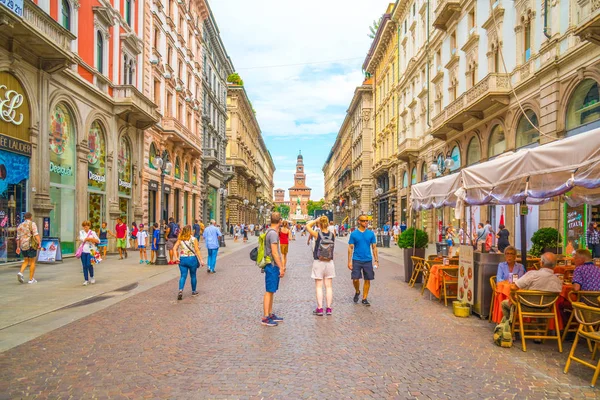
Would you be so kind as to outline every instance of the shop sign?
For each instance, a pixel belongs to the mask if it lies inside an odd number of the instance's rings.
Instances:
[[[73,170],[71,166],[63,166],[59,164],[56,164],[51,161],[50,164],[50,172],[56,173],[57,174],[61,176],[73,176]]]
[[[149,190],[152,191],[158,191],[158,185],[159,185],[157,181],[150,180],[149,183]]]
[[[567,204],[565,206],[564,242],[566,254],[571,254],[576,250],[580,248],[585,248],[586,244],[585,220],[586,210],[586,206],[583,205],[572,207]]]
[[[13,152],[19,154],[27,156],[31,156],[32,151],[32,147],[30,143],[8,136],[0,134],[0,149]],[[1,116],[1,110],[0,113]]]
[[[164,185],[164,193],[169,194],[171,193],[171,187],[168,185]]]
[[[104,183],[106,182],[106,178],[105,175],[99,175],[91,171],[88,171],[88,180],[100,183]]]
[[[23,0],[0,0],[0,4],[7,8],[11,11],[16,15],[20,17],[23,17]]]
[[[131,189],[132,187],[132,186],[131,182],[128,182],[121,179],[119,179],[119,186],[120,188]]]
[[[0,72],[0,134],[17,139],[29,143],[30,135],[29,131],[30,127],[30,114],[29,101],[21,84],[13,75],[7,72]],[[19,147],[18,142],[12,144],[18,147],[14,149],[7,148],[9,143],[1,144],[4,149],[17,152],[24,155],[23,151],[17,151]],[[0,3],[5,5],[12,0],[0,0]],[[27,155],[31,154],[30,148]]]
[[[94,121],[91,126],[88,132],[88,144],[89,152],[87,156],[88,164],[88,187],[94,189],[104,191],[105,189],[106,177],[105,173],[106,165],[106,150],[104,137],[104,130],[98,121]]]

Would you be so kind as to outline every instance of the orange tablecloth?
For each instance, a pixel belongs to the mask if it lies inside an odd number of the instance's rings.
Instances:
[[[557,274],[564,274],[566,270],[574,270],[575,268],[574,264],[569,266],[565,265],[566,266],[556,266],[554,269],[554,273]]]
[[[445,266],[441,264],[432,265],[430,272],[429,277],[426,288],[437,298],[440,298],[441,293],[442,279],[440,268]]]

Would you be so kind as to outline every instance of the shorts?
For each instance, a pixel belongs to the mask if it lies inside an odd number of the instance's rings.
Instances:
[[[96,246],[101,247],[107,247],[108,243],[108,239],[100,239],[100,243]]]
[[[374,280],[374,272],[373,265],[372,261],[364,261],[352,260],[352,266],[351,279],[355,280],[362,279],[367,280]]]
[[[144,249],[147,247],[144,245],[138,245],[138,249]]]
[[[288,253],[288,244],[280,244],[280,250],[282,255],[287,255]]]
[[[27,250],[21,250],[21,254],[23,258],[36,258],[37,254],[37,249],[29,249]]]
[[[156,246],[153,244],[151,248],[152,251],[156,251],[158,250],[158,246]]]
[[[168,238],[167,241],[166,245],[166,249],[169,251],[173,250],[174,246],[177,241],[177,238]]]
[[[313,262],[311,279],[320,279],[335,278],[335,268],[333,260],[329,261],[314,260]]]
[[[117,238],[116,240],[117,248],[126,248],[127,246],[127,240],[124,238]]]
[[[274,293],[278,290],[280,278],[280,268],[272,265],[273,264],[267,264],[264,269],[265,273],[265,284],[266,292]]]
[[[131,235],[131,239],[136,240],[137,240],[137,236],[133,235]]]

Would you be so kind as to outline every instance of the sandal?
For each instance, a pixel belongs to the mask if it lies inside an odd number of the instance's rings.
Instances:
[[[183,291],[179,291],[178,293],[177,300],[182,300],[183,296]]]

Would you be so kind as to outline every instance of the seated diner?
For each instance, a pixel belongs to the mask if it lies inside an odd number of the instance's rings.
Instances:
[[[496,282],[500,282],[508,280],[511,283],[513,283],[515,276],[520,279],[526,272],[526,271],[523,265],[516,262],[517,254],[516,248],[512,246],[507,246],[504,251],[505,260],[506,261],[499,263],[497,272],[496,277]]]
[[[588,249],[578,249],[573,258],[575,265],[576,266],[572,276],[573,290],[578,291],[600,291],[600,267],[594,264],[591,253]]]

